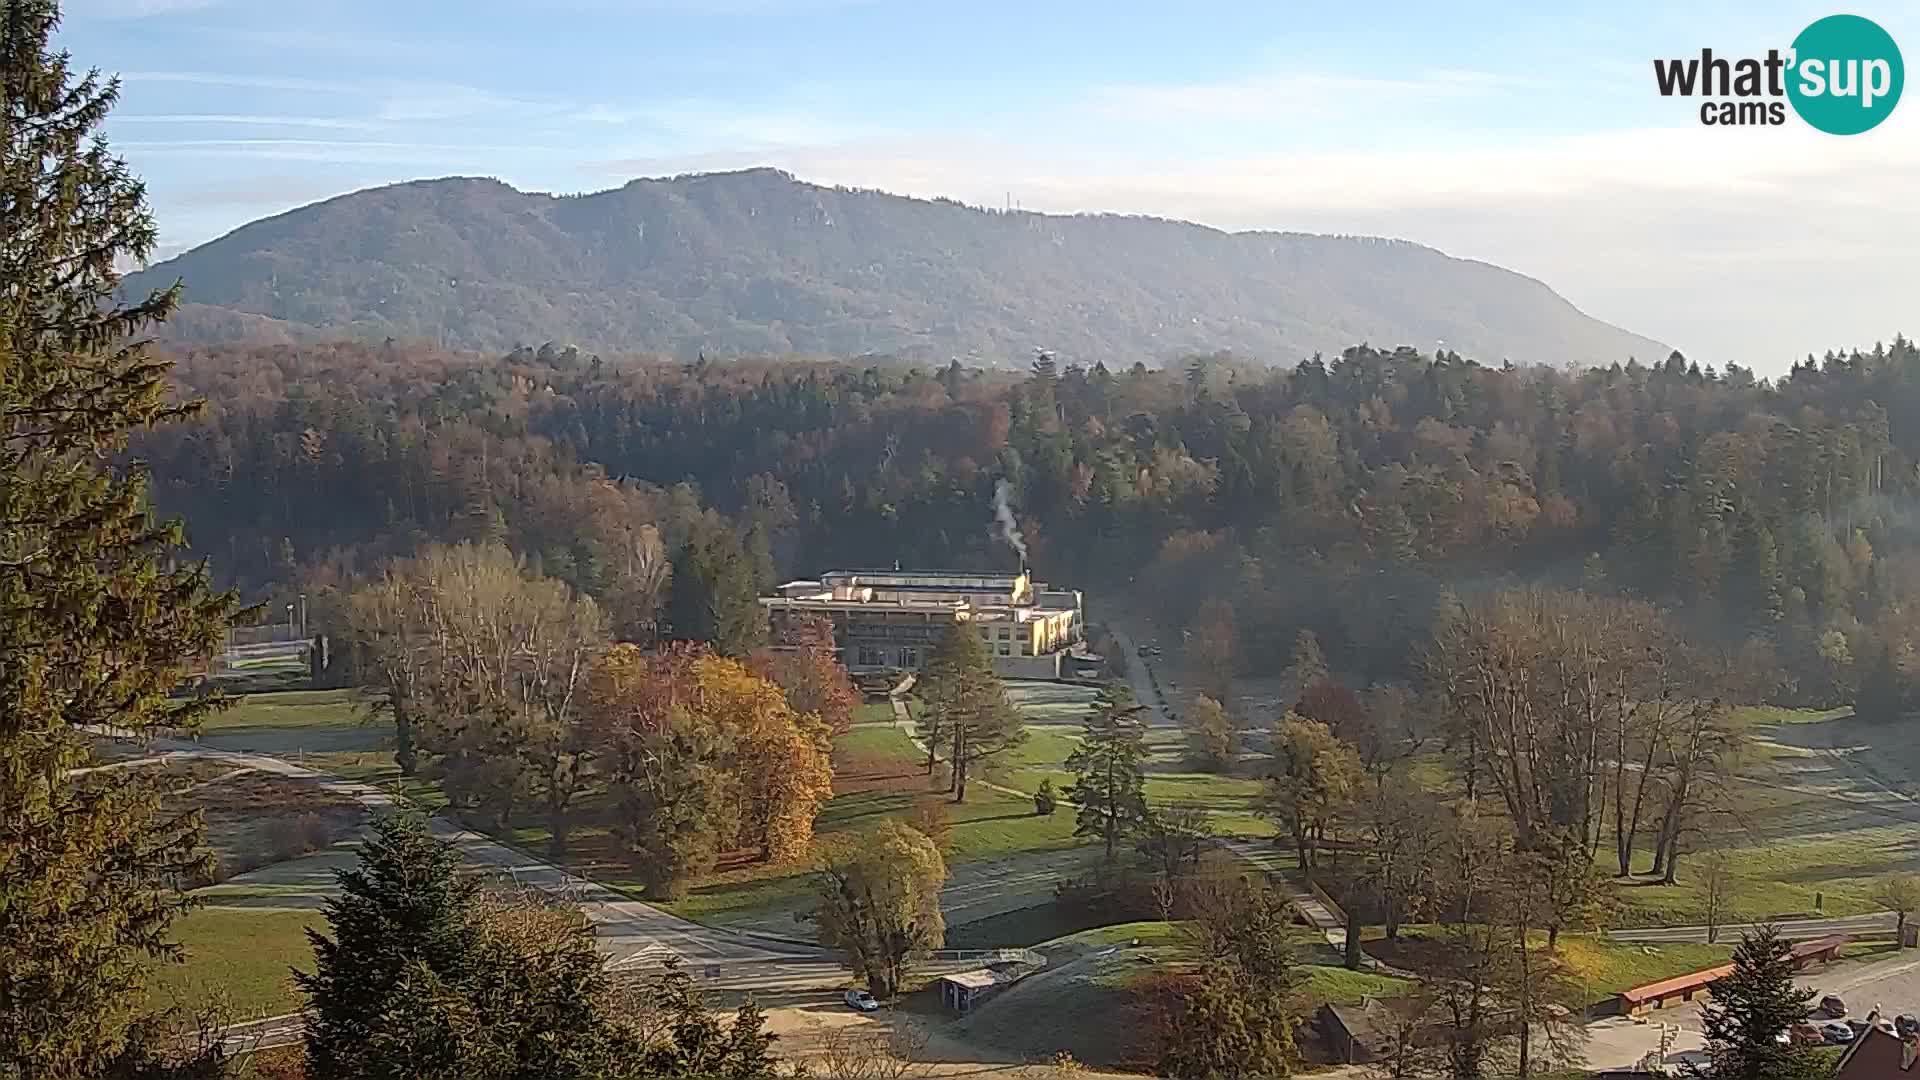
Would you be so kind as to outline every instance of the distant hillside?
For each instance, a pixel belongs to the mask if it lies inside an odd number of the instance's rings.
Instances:
[[[186,341],[295,341],[318,336],[415,339],[489,350],[553,341],[620,353],[896,355],[917,360],[1021,363],[1038,346],[1071,360],[1152,361],[1217,349],[1284,363],[1358,343],[1447,347],[1484,362],[1603,364],[1664,358],[1668,347],[1588,317],[1538,280],[1406,242],[1274,232],[1227,233],[1188,223],[1137,217],[992,212],[950,202],[820,187],[768,168],[743,172],[636,180],[618,189],[572,198],[526,193],[494,180],[451,178],[368,189],[259,221],[129,278],[133,290],[186,280],[186,306],[167,334]]]

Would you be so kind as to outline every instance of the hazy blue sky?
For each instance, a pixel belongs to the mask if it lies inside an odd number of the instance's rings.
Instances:
[[[260,217],[364,186],[448,174],[494,175],[526,190],[595,191],[641,176],[772,163],[805,179],[1054,211],[1109,210],[1183,217],[1228,229],[1263,228],[1399,236],[1540,277],[1590,313],[1672,343],[1705,362],[1737,360],[1773,373],[1807,352],[1919,332],[1912,251],[1920,240],[1920,100],[1908,100],[1874,133],[1840,139],[1803,128],[1702,128],[1692,104],[1656,95],[1650,60],[1712,49],[1737,57],[1785,47],[1807,22],[1842,9],[1875,18],[1920,62],[1920,7],[1908,2],[1847,9],[1801,4],[1544,4],[1051,2],[890,3],[879,0],[386,0],[69,0],[62,42],[80,62],[123,74],[123,100],[108,129],[114,144],[148,180],[168,254]]]

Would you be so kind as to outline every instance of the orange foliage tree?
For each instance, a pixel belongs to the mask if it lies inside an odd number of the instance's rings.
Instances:
[[[789,621],[778,634],[775,647],[756,651],[747,662],[754,672],[778,685],[785,693],[787,701],[796,712],[816,714],[833,734],[843,734],[852,727],[854,709],[860,697],[847,671],[838,660],[831,621],[822,616],[802,616]]]
[[[781,689],[733,659],[705,655],[693,664],[699,708],[719,730],[731,735],[729,765],[740,792],[742,812],[736,846],[757,848],[763,860],[782,862],[803,858],[809,850],[815,817],[831,794],[832,778],[828,730],[815,713],[795,711]]]
[[[588,693],[594,742],[615,803],[614,827],[655,896],[676,899],[726,851],[752,847],[763,860],[788,861],[804,857],[810,849],[814,819],[832,790],[828,729],[813,714],[796,712],[778,687],[734,660],[713,655],[706,647],[681,643],[651,652],[627,643],[608,649],[595,666]]]

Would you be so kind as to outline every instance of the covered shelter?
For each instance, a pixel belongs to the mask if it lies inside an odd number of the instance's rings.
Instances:
[[[942,976],[937,980],[943,1005],[954,1011],[964,1013],[970,1010],[980,999],[1019,980],[1026,973],[1014,968],[981,968]]]

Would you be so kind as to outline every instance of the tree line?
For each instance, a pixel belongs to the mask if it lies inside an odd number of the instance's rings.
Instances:
[[[1735,364],[1720,372],[1674,357],[1579,372],[1483,365],[1456,355],[1359,347],[1286,367],[1207,355],[1161,371],[1037,359],[1024,377],[990,370],[866,368],[834,363],[570,361],[560,352],[475,357],[401,345],[196,349],[177,358],[182,384],[210,400],[205,417],[140,439],[162,510],[187,517],[217,573],[250,593],[320,591],[427,541],[501,540],[546,572],[605,602],[630,640],[664,624],[674,588],[667,566],[703,568],[679,612],[691,627],[726,615],[728,599],[829,564],[1007,567],[1012,557],[988,529],[995,484],[1006,481],[1040,575],[1087,586],[1135,586],[1171,630],[1217,628],[1223,608],[1239,641],[1225,662],[1243,674],[1275,664],[1303,626],[1371,679],[1400,675],[1445,586],[1464,593],[1532,581],[1666,603],[1695,633],[1768,642],[1787,676],[1781,696],[1809,704],[1846,703],[1865,693],[1880,712],[1905,703],[1914,649],[1911,501],[1920,482],[1920,351],[1905,341],[1807,360],[1773,381]]]

